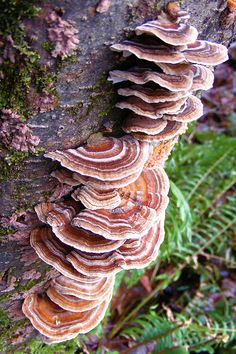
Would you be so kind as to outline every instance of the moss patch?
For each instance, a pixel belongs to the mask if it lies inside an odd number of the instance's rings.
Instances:
[[[52,84],[56,81],[56,75],[52,74],[46,66],[39,64],[40,55],[31,48],[21,23],[23,19],[29,19],[38,15],[41,9],[33,5],[34,1],[30,0],[2,0],[0,6],[0,42],[2,42],[2,46],[0,46],[0,57],[4,60],[0,68],[0,73],[3,78],[0,82],[0,108],[9,108],[18,113],[23,119],[27,119],[31,114],[28,105],[27,96],[32,86],[39,94],[47,88],[47,92],[52,93],[56,95],[56,91]],[[4,56],[4,50],[9,34],[14,42],[11,50],[14,55],[14,60]]]

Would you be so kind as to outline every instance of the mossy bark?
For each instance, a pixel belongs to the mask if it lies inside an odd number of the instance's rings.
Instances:
[[[109,50],[109,45],[120,41],[130,35],[134,27],[148,19],[155,19],[157,12],[167,1],[149,0],[111,0],[110,8],[106,13],[100,14],[95,11],[98,0],[49,0],[46,5],[54,9],[63,8],[64,18],[74,20],[78,30],[79,46],[76,56],[52,66],[52,73],[56,75],[56,87],[58,98],[58,105],[51,111],[34,115],[27,122],[31,127],[34,134],[39,136],[41,140],[39,147],[46,151],[74,147],[84,142],[92,133],[109,130],[118,131],[122,113],[113,107],[117,97],[113,88],[106,80],[109,70],[115,68],[119,61],[119,56]],[[12,344],[19,346],[27,338],[30,331],[29,322],[25,320],[20,311],[22,299],[30,288],[44,284],[45,278],[49,271],[47,266],[35,258],[27,241],[21,242],[8,241],[8,234],[11,230],[3,229],[2,233],[0,270],[2,277],[0,285],[3,292],[0,301],[1,312],[0,317],[0,352],[18,352],[11,348]],[[3,159],[7,156],[12,163],[4,164],[0,172],[2,179],[0,190],[1,196],[0,215],[8,217],[17,209],[31,207],[41,201],[46,199],[56,185],[56,181],[50,177],[50,172],[55,168],[55,164],[43,157],[43,151],[33,156],[20,156],[2,147],[0,153]],[[191,15],[192,24],[197,27],[201,38],[227,45],[234,40],[233,36],[234,28],[225,29],[221,28],[219,20],[226,1],[203,0],[195,1],[182,1],[183,8],[188,10]],[[36,17],[27,23],[27,31],[36,27],[39,32],[39,39],[34,49],[41,54],[42,48],[46,48],[47,39],[45,29],[37,16]],[[30,336],[35,337],[36,333],[32,332]],[[26,261],[29,254],[29,262]]]

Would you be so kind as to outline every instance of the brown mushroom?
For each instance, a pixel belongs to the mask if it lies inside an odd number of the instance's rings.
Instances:
[[[137,35],[147,34],[153,36],[160,38],[164,42],[174,46],[183,45],[189,44],[197,40],[198,33],[197,29],[184,23],[177,24],[177,23],[163,21],[160,16],[156,21],[149,21],[137,27],[136,27],[135,31]]]
[[[105,298],[96,300],[88,300],[79,298],[75,296],[61,293],[55,288],[51,286],[46,291],[47,295],[51,300],[52,301],[63,309],[66,310],[76,312],[82,312],[94,309],[96,307],[102,303],[106,298],[109,294],[106,294]]]
[[[116,180],[120,178],[124,178],[132,174],[135,174],[138,170],[142,169],[149,156],[151,149],[150,145],[146,143],[141,143],[129,136],[126,136],[119,139],[117,138],[103,138],[90,144],[74,149],[70,149],[63,151],[48,152],[45,156],[58,161],[65,167],[70,170],[85,176],[93,177],[103,181],[109,181]]]
[[[211,69],[201,65],[191,64],[186,64],[182,63],[178,64],[171,64],[161,63],[157,65],[162,69],[165,74],[174,75],[188,74],[191,70],[193,73],[193,81],[192,85],[191,90],[194,91],[202,89],[202,90],[206,90],[210,89],[213,85],[214,79],[214,75]]]
[[[42,227],[34,229],[31,233],[30,238],[31,247],[32,246],[39,257],[46,263],[50,265],[57,270],[62,274],[72,279],[77,280],[83,282],[95,282],[99,279],[95,278],[90,278],[86,277],[75,270],[70,263],[66,260],[66,255],[71,252],[71,247],[67,246],[58,240],[53,234],[49,227]]]
[[[128,71],[124,71],[116,70],[110,71],[108,80],[112,81],[114,83],[125,81],[130,81],[136,84],[144,85],[149,82],[154,82],[162,87],[175,92],[182,91],[186,91],[191,89],[193,80],[193,73],[191,72],[187,75],[170,75],[162,73],[157,72],[150,69],[140,69],[134,68]]]
[[[119,192],[123,197],[130,198],[133,202],[151,207],[152,207],[156,210],[160,207],[159,202],[152,204],[155,199],[154,197],[150,198],[150,194],[155,195],[160,194],[164,196],[167,196],[169,189],[169,179],[166,173],[162,167],[158,166],[153,168],[144,168],[141,175],[135,182],[131,184],[127,187],[120,189]],[[162,206],[163,209],[160,212],[162,215],[164,211],[167,204],[163,203]]]
[[[163,102],[159,103],[148,103],[139,98],[135,97],[130,97],[124,101],[119,102],[115,105],[122,109],[129,109],[135,113],[152,119],[157,119],[161,118],[164,114],[173,114],[179,111],[184,104],[188,97],[182,98],[180,100]]]
[[[158,133],[163,131],[163,130],[166,126],[168,122],[166,120],[160,119],[153,119],[146,117],[134,114],[132,114],[126,119],[125,120],[122,126],[122,129],[127,133],[131,133],[140,132],[152,135],[158,134]]]
[[[190,96],[189,96],[182,109],[177,113],[172,115],[168,114],[163,115],[163,119],[172,120],[170,121],[174,120],[178,122],[190,122],[199,118],[203,115],[203,105],[200,99],[192,95]]]
[[[111,210],[99,209],[101,210],[92,210],[86,209],[81,211],[77,216],[73,218],[72,223],[74,226],[78,226],[111,240],[117,240],[134,239],[142,237],[145,233],[152,225],[163,213],[166,208],[168,203],[168,199],[167,195],[169,186],[168,178],[162,169],[150,171],[143,170],[140,176],[135,182],[124,188],[119,190],[122,197],[122,202],[119,207]]]
[[[117,207],[121,202],[121,200],[120,196],[117,191],[113,189],[104,191],[105,190],[99,190],[95,189],[90,186],[83,186],[79,188],[78,188],[72,193],[72,197],[76,200],[80,200],[86,208],[93,210],[104,208],[102,209],[113,209]]]
[[[183,98],[188,96],[191,93],[188,91],[170,91],[166,89],[153,89],[137,85],[133,85],[133,86],[118,89],[118,94],[124,96],[128,97],[129,96],[134,96],[139,98],[148,103],[158,103],[163,102],[176,101]]]
[[[184,54],[172,47],[173,48],[166,46],[162,45],[148,44],[143,44],[139,42],[135,41],[130,41],[126,40],[120,44],[115,44],[110,47],[113,51],[123,52],[123,56],[126,57],[132,54],[134,54],[137,58],[149,61],[156,63],[166,62],[167,63],[177,63],[184,62],[185,58]]]
[[[95,210],[83,209],[72,221],[72,225],[83,228],[89,231],[102,236],[110,240],[124,240],[128,238],[135,239],[143,236],[148,229],[150,229],[156,217],[156,212],[154,209],[141,205],[137,205],[131,201],[126,199],[123,199],[119,207],[111,210],[101,209]]]
[[[50,343],[62,342],[76,337],[79,333],[86,333],[95,327],[103,318],[110,301],[110,297],[108,297],[99,305],[91,310],[83,312],[75,312],[64,310],[49,299],[46,295],[36,294],[30,294],[25,298],[22,309],[26,317],[28,317],[34,327],[42,334],[51,339]]]
[[[124,269],[137,269],[145,267],[151,263],[156,257],[160,247],[160,245],[163,241],[164,237],[164,218],[162,216],[159,222],[155,225],[139,240],[132,240],[126,241],[126,243],[117,250],[109,253],[99,255],[90,253],[86,254],[78,251],[72,251],[67,257],[67,258],[77,270],[89,276],[102,276],[110,274],[115,274]]]
[[[63,183],[72,186],[78,186],[79,184],[78,180],[74,179],[73,176],[73,172],[63,168],[57,170],[52,172],[51,175],[57,179],[60,183]]]
[[[53,234],[63,243],[67,245],[86,252],[90,252],[92,251],[96,253],[108,252],[112,250],[116,249],[122,245],[124,241],[116,241],[108,240],[100,236],[95,234],[73,226],[71,224],[72,219],[75,214],[75,210],[73,210],[73,213],[68,213],[67,204],[65,203],[42,203],[34,207],[38,215],[40,220],[49,224],[52,228]]]
[[[91,177],[89,177],[83,176],[77,173],[73,173],[73,178],[78,181],[79,184],[83,184],[91,187],[98,190],[105,191],[110,190],[116,188],[120,188],[125,186],[131,183],[137,179],[141,173],[143,168],[139,168],[135,173],[130,175],[123,178],[119,178],[115,180],[110,181],[106,181],[106,183],[105,183],[101,180]]]
[[[112,289],[114,284],[115,278],[114,276],[103,277],[99,277],[97,281],[92,283],[87,283],[73,280],[72,282],[70,278],[64,276],[60,276],[54,279],[53,279],[51,284],[56,290],[62,294],[67,295],[71,295],[82,299],[89,300],[97,300],[104,299],[110,293]]]
[[[174,1],[169,1],[165,7],[165,12],[162,11],[161,15],[166,17],[172,22],[178,22],[181,20],[185,20],[190,18],[189,14],[186,11],[182,10],[181,11],[180,5],[178,2]]]
[[[185,49],[182,53],[184,54],[185,58],[188,62],[206,65],[209,65],[214,66],[222,63],[228,60],[228,52],[227,48],[223,45],[217,43],[213,43],[206,41],[198,40],[193,43],[187,45],[187,49]]]
[[[141,132],[131,134],[135,137],[135,138],[139,140],[157,144],[158,142],[169,140],[184,133],[185,132],[187,128],[187,124],[185,123],[174,121],[167,121],[167,124],[165,128],[160,132],[156,134],[145,133]]]

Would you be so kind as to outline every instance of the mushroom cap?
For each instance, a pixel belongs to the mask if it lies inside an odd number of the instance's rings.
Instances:
[[[60,276],[52,280],[51,284],[56,290],[62,294],[67,295],[71,295],[77,297],[81,299],[90,300],[100,300],[105,298],[112,291],[115,281],[115,277],[111,275],[112,276],[97,278],[97,282],[90,283],[86,283],[78,281],[73,280],[72,282],[70,278],[64,276]]]
[[[71,225],[71,221],[75,213],[71,214],[66,211],[68,211],[66,203],[42,203],[36,206],[35,209],[39,216],[43,215],[44,220],[50,225],[55,236],[63,243],[67,245],[75,248],[85,252],[91,252],[97,253],[108,252],[112,250],[116,249],[122,245],[124,241],[116,241],[108,240],[100,236],[80,228],[75,227]]]
[[[126,118],[122,126],[122,129],[127,133],[131,133],[140,132],[152,135],[158,134],[158,133],[163,131],[163,130],[166,126],[168,122],[166,120],[160,119],[153,119],[139,115],[133,114]]]
[[[165,74],[172,75],[179,75],[188,74],[191,70],[191,68],[192,64],[184,62],[185,63],[171,64],[167,63],[163,62],[165,63],[158,63],[157,66],[161,68],[161,69]]]
[[[204,66],[200,65],[192,65],[191,68],[194,74],[193,81],[192,89],[193,91],[200,90],[208,90],[212,88],[213,87],[214,79],[214,74],[212,70]]]
[[[130,81],[134,83],[143,85],[151,81],[171,91],[177,92],[180,91],[186,91],[191,89],[193,80],[193,73],[191,72],[187,75],[169,75],[164,73],[160,73],[146,68],[142,69],[133,68],[129,71],[114,70],[109,73],[110,75],[108,79],[114,83],[125,81]]]
[[[109,240],[101,236],[88,231],[81,228],[76,227],[70,224],[65,225],[60,227],[53,227],[53,232],[57,238],[58,238],[64,243],[74,248],[85,252],[89,252],[100,253],[109,252],[116,249],[121,246],[124,242],[124,240]]]
[[[160,38],[164,42],[174,46],[190,44],[196,40],[198,36],[198,32],[196,28],[188,25],[184,23],[176,24],[178,23],[165,22],[158,20],[150,21],[143,24],[135,28],[136,35],[146,34],[154,36]]]
[[[206,65],[209,65],[214,66],[222,63],[228,60],[228,52],[227,48],[223,45],[217,43],[213,43],[206,41],[198,40],[193,43],[187,45],[187,49],[185,49],[182,53],[184,54],[185,58],[188,62]]]
[[[163,117],[163,119],[172,120],[170,121],[174,120],[180,122],[190,122],[199,118],[203,115],[203,105],[200,99],[192,95],[190,96],[189,96],[182,109],[176,114],[171,115],[166,113]]]
[[[119,192],[122,196],[127,198],[131,198],[134,202],[143,204],[151,207],[150,201],[148,197],[149,194],[160,194],[166,197],[169,191],[169,179],[164,169],[160,166],[157,167],[149,168],[144,168],[141,175],[135,182],[131,184],[127,187],[120,189]],[[157,205],[153,207],[156,209]],[[163,213],[163,211],[160,212]]]
[[[147,141],[151,143],[157,143],[171,139],[182,134],[186,131],[187,125],[188,124],[180,122],[174,121],[166,121],[167,123],[166,127],[160,132],[156,134],[152,134],[143,132],[133,133],[132,135],[137,139],[143,141]]]
[[[113,51],[123,52],[124,57],[134,54],[137,58],[157,63],[163,62],[172,63],[176,63],[183,62],[185,59],[184,55],[179,50],[178,52],[175,48],[162,45],[148,44],[143,44],[138,42],[126,40],[120,44],[115,44],[110,47]]]
[[[78,181],[73,178],[73,172],[70,171],[66,169],[62,168],[61,169],[57,169],[57,170],[52,172],[51,175],[55,178],[61,183],[63,183],[72,186],[78,186]]]
[[[161,118],[164,114],[172,114],[178,112],[181,108],[187,99],[187,97],[183,98],[179,99],[181,100],[163,102],[159,103],[149,103],[145,102],[141,99],[133,96],[129,97],[124,101],[119,102],[115,105],[122,109],[129,109],[135,113],[152,119],[157,119]]]
[[[170,91],[166,89],[153,89],[136,85],[132,86],[118,89],[118,94],[124,96],[128,97],[129,96],[134,96],[139,98],[148,103],[157,103],[164,102],[175,101],[188,96],[190,93],[187,91]]]
[[[71,248],[59,241],[53,234],[49,227],[38,227],[31,232],[30,237],[30,241],[31,245],[34,249],[41,260],[50,265],[57,270],[62,274],[72,279],[77,280],[83,282],[95,282],[99,280],[96,278],[90,278],[86,277],[75,270],[69,262],[67,261],[66,256],[71,250]]]
[[[137,179],[141,173],[142,169],[140,169],[135,173],[130,175],[124,178],[119,178],[115,180],[111,181],[106,181],[106,183],[96,178],[83,176],[77,173],[74,173],[73,176],[78,182],[78,183],[83,184],[90,186],[95,189],[100,190],[106,191],[109,190],[116,188],[120,188],[125,186],[131,183]]]
[[[86,208],[93,210],[104,208],[102,209],[113,209],[117,207],[121,202],[121,200],[120,196],[117,191],[113,189],[105,191],[103,190],[99,190],[95,189],[90,186],[83,186],[79,188],[78,188],[73,192],[72,197],[76,200],[80,200]]]
[[[102,303],[106,298],[108,295],[110,298],[110,294],[106,294],[106,295],[103,299],[91,300],[82,299],[72,295],[66,295],[62,293],[52,286],[51,286],[46,290],[47,295],[51,300],[52,301],[63,309],[66,310],[76,312],[82,312],[94,309],[96,307]],[[110,293],[112,290],[111,288]]]
[[[126,136],[119,139],[110,137],[101,139],[88,145],[83,146],[76,149],[71,149],[63,151],[48,152],[45,156],[58,161],[65,167],[72,171],[73,171],[85,176],[89,176],[104,181],[109,181],[116,180],[119,178],[124,178],[135,173],[139,170],[142,169],[149,156],[151,148],[149,144],[145,143],[141,143],[129,136]]]
[[[136,239],[143,236],[146,231],[150,229],[156,217],[156,211],[153,209],[146,206],[138,205],[129,200],[124,199],[119,207],[111,210],[102,209],[94,210],[84,209],[72,220],[72,224],[77,227],[81,227],[92,232],[100,235],[110,240],[124,240],[129,238]]]
[[[45,295],[35,294],[30,294],[25,298],[22,309],[26,317],[28,317],[32,324],[39,332],[47,337],[52,339],[53,342],[62,342],[74,338],[81,333],[86,333],[98,325],[98,324],[103,318],[110,301],[109,297],[103,302],[92,310],[81,312],[74,312],[65,310],[54,303]]]
[[[35,206],[35,210],[39,220],[50,225],[51,226],[62,226],[70,222],[71,219],[76,215],[76,211],[74,207],[65,202],[57,203],[43,202]],[[76,210],[78,211],[82,208],[80,208]]]
[[[122,204],[117,208],[110,210],[100,209],[102,210],[90,210],[86,209],[81,211],[72,221],[73,225],[81,227],[92,232],[94,232],[110,240],[115,240],[136,239],[143,236],[152,225],[162,214],[166,208],[168,203],[168,199],[167,195],[169,187],[169,183],[168,178],[163,169],[159,168],[151,170],[143,170],[139,178],[134,182],[128,186],[119,190],[119,192],[122,197]]]
[[[157,65],[162,69],[165,74],[174,75],[188,74],[191,70],[193,74],[193,81],[191,89],[192,91],[201,90],[199,89],[205,90],[209,90],[213,85],[214,79],[214,75],[211,69],[201,65],[193,64],[179,63],[181,64],[171,64],[161,63]]]
[[[139,240],[126,241],[126,243],[117,250],[106,254],[102,254],[98,255],[90,253],[85,254],[78,251],[72,251],[67,257],[76,269],[90,276],[103,276],[109,274],[115,274],[124,269],[139,269],[147,266],[156,258],[160,245],[163,241],[164,237],[164,216]]]

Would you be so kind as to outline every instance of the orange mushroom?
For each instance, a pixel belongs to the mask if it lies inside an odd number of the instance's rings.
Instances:
[[[197,29],[184,23],[177,24],[177,23],[163,21],[162,17],[161,16],[155,21],[150,21],[143,24],[137,27],[136,27],[135,31],[136,35],[140,35],[144,34],[154,36],[160,38],[164,42],[173,46],[184,45],[189,44],[193,42],[197,39],[198,33]]]
[[[50,339],[50,343],[62,342],[74,338],[81,333],[86,333],[98,325],[98,324],[103,318],[110,301],[111,296],[106,298],[103,302],[96,307],[90,310],[82,312],[74,312],[63,309],[50,300],[46,295],[36,294],[31,294],[26,297],[23,304],[22,309],[26,317],[28,317],[35,328],[43,335]]]
[[[56,151],[47,153],[45,156],[60,162],[62,166],[81,175],[95,178],[104,181],[111,181],[126,177],[137,172],[138,170],[142,169],[151,151],[150,145],[146,143],[141,143],[129,136],[126,136],[119,139],[115,138],[102,138],[97,141],[75,149],[70,149],[63,151]]]
[[[89,276],[102,276],[110,274],[115,274],[124,269],[138,269],[143,268],[150,264],[156,257],[160,247],[160,245],[163,241],[164,237],[164,217],[162,216],[159,222],[149,230],[143,237],[138,240],[128,240],[118,250],[104,254],[83,253],[78,251],[72,251],[67,257],[68,261],[80,272]]]

